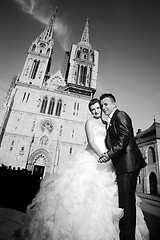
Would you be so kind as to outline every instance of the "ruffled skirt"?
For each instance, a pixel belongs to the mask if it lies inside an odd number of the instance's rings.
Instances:
[[[119,240],[119,221],[123,214],[123,210],[118,207],[118,194],[115,174],[111,162],[104,164],[98,164],[95,156],[88,151],[84,151],[60,166],[56,174],[53,174],[41,182],[40,190],[27,209],[25,220],[22,230],[22,236],[23,240],[94,240]],[[148,231],[141,209],[138,202],[137,207],[138,220],[137,236],[136,240],[149,239],[144,237],[145,233],[147,237]]]

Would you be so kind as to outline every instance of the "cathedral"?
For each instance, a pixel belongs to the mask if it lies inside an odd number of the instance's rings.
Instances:
[[[98,69],[99,52],[93,49],[89,41],[89,24],[87,19],[80,41],[76,44],[72,45],[70,51],[65,52],[64,60],[61,69],[55,73],[51,73],[50,71],[54,47],[54,27],[56,19],[56,12],[54,12],[44,30],[32,43],[28,50],[27,56],[22,71],[18,76],[14,77],[9,89],[3,106],[0,113],[0,165],[4,165],[22,169],[28,169],[33,173],[37,173],[41,177],[47,176],[56,171],[56,167],[60,162],[65,161],[77,152],[83,150],[86,144],[85,123],[90,116],[88,108],[88,103],[93,96],[96,90]]]

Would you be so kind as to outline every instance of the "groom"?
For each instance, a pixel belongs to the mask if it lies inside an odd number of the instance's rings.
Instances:
[[[136,214],[136,202],[135,195],[137,180],[138,174],[139,176],[140,169],[146,166],[146,162],[145,162],[137,145],[135,141],[132,124],[130,117],[124,111],[120,111],[117,109],[115,97],[110,93],[106,93],[101,95],[100,100],[103,113],[108,116],[107,132],[106,139],[106,145],[108,150],[104,157],[100,158],[99,162],[106,162],[111,159],[113,163],[117,176],[117,180],[119,195],[119,207],[124,209],[124,216],[120,220],[119,226],[120,228],[120,240],[135,240]]]

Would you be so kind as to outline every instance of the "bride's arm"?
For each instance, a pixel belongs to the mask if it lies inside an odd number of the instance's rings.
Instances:
[[[85,125],[85,129],[88,142],[88,143],[94,152],[100,157],[104,155],[104,154],[97,146],[94,141],[93,129],[94,123],[93,124],[92,120],[89,119],[89,121],[88,119]]]

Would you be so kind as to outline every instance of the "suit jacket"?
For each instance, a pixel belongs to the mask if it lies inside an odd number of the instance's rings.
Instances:
[[[114,166],[117,173],[120,173],[131,172],[139,170],[147,165],[136,143],[134,136],[131,118],[124,111],[120,111],[117,109],[114,113],[111,119],[107,132],[106,139],[105,138],[106,145],[108,149],[108,154],[112,161]]]

